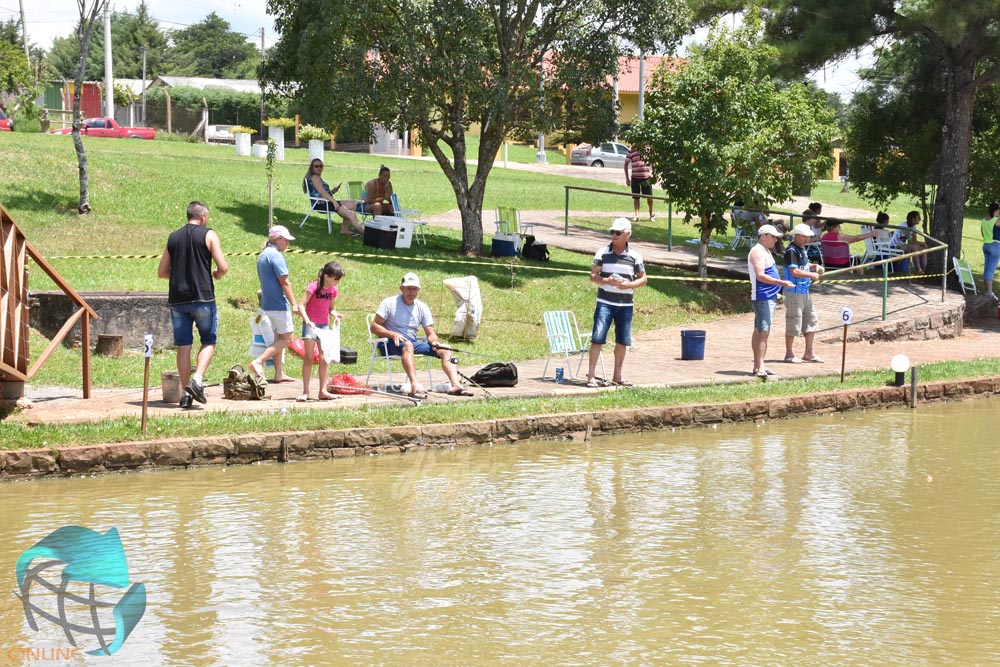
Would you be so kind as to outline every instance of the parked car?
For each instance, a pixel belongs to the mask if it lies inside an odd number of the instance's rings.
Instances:
[[[132,138],[152,140],[155,136],[155,129],[151,128],[121,127],[113,118],[90,118],[84,120],[81,134],[89,136],[121,138]],[[54,134],[68,135],[72,133],[72,128],[64,128],[50,132]]]
[[[3,118],[5,119],[0,119],[0,131],[13,131],[13,124],[11,120],[7,118]]]
[[[623,168],[627,152],[629,147],[619,143],[609,142],[596,147],[586,144],[582,144],[571,153],[571,164],[596,167],[614,167]]]

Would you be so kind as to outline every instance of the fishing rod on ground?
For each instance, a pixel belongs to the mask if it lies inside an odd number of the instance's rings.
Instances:
[[[329,384],[328,387],[335,390],[340,389],[345,391],[345,393],[361,393],[370,394],[405,400],[411,402],[416,406],[420,406],[423,399],[403,393],[396,393],[375,389],[365,386],[349,386],[345,385]]]
[[[474,352],[460,349],[438,343],[434,343],[430,346],[435,349],[441,349],[453,352],[459,354],[468,355],[485,358],[497,362],[501,362],[502,360],[494,356]]]

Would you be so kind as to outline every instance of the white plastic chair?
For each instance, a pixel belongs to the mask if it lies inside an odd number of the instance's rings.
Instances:
[[[565,363],[569,379],[575,379],[580,372],[584,360],[589,358],[591,333],[583,334],[579,332],[575,315],[572,311],[547,311],[542,314],[550,349],[543,372],[542,379],[546,379],[549,363],[553,356],[564,357],[556,363]],[[580,360],[574,374],[570,361],[570,356],[578,355]],[[607,376],[602,354],[600,358],[602,378]]]
[[[903,249],[892,246],[888,238],[878,236],[865,239],[866,252],[862,260],[862,264],[870,262],[893,258],[903,254]],[[890,272],[893,266],[890,264]],[[863,231],[866,231],[863,227]]]
[[[978,294],[977,288],[972,271],[967,260],[954,257],[952,259],[956,274],[957,274],[963,294],[967,294],[967,287],[972,290],[973,295]]]
[[[300,228],[302,228],[313,212],[325,213],[327,218],[328,228],[328,234],[332,234],[332,212],[327,205],[329,201],[321,197],[313,197],[310,193],[309,184],[304,182],[307,194],[310,203],[310,207],[300,224]]]
[[[401,355],[390,355],[386,353],[386,344],[389,340],[384,337],[377,337],[371,331],[371,324],[375,317],[374,313],[366,315],[366,328],[371,349],[370,367],[364,384],[368,385],[374,369],[375,364],[377,360],[385,360],[388,378],[388,384],[391,386],[395,385],[392,376],[391,362],[394,360],[401,362],[402,358]],[[431,357],[424,355],[417,355],[426,358],[428,377],[428,390],[433,386],[432,373],[430,363]],[[417,341],[425,341],[425,338],[418,338]]]
[[[391,200],[394,212],[396,216],[409,221],[413,224],[415,237],[417,242],[426,245],[426,239],[424,229],[427,223],[421,220],[421,210],[402,208],[399,201],[398,195],[395,192],[391,194]]]

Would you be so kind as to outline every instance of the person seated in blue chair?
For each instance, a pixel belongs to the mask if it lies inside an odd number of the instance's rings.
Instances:
[[[363,197],[364,207],[364,212],[376,215],[395,216],[391,199],[393,192],[390,170],[387,166],[382,165],[379,170],[378,177],[369,181],[365,184]]]
[[[351,200],[339,201],[332,196],[340,189],[341,183],[331,190],[327,182],[322,180],[323,162],[318,159],[313,159],[303,181],[303,192],[307,194],[312,198],[325,200],[316,205],[314,210],[335,213],[343,219],[341,230],[341,234],[351,236],[364,233],[364,229],[355,212],[355,202]]]

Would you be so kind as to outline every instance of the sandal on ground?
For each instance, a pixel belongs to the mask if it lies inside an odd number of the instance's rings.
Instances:
[[[586,387],[591,388],[599,388],[603,386],[603,382],[595,378],[587,380]]]
[[[616,386],[625,387],[634,387],[633,383],[624,380],[621,380],[617,381],[612,381],[612,384]]]
[[[308,402],[309,398],[308,394],[300,394],[296,399],[297,402]]]
[[[454,396],[473,396],[473,393],[469,391],[463,387],[451,387],[446,393],[447,395]]]
[[[792,356],[790,357],[786,357],[783,361],[786,363],[790,363],[795,364],[802,363],[803,359],[801,359],[797,357]]]
[[[823,359],[815,355],[811,357],[802,357],[802,361],[806,362],[815,363],[824,363]]]
[[[318,393],[318,400],[323,401],[328,401],[335,400],[339,398],[339,396],[327,393]]]
[[[410,397],[410,398],[414,398],[421,401],[427,398],[427,391],[412,391],[406,395]]]

